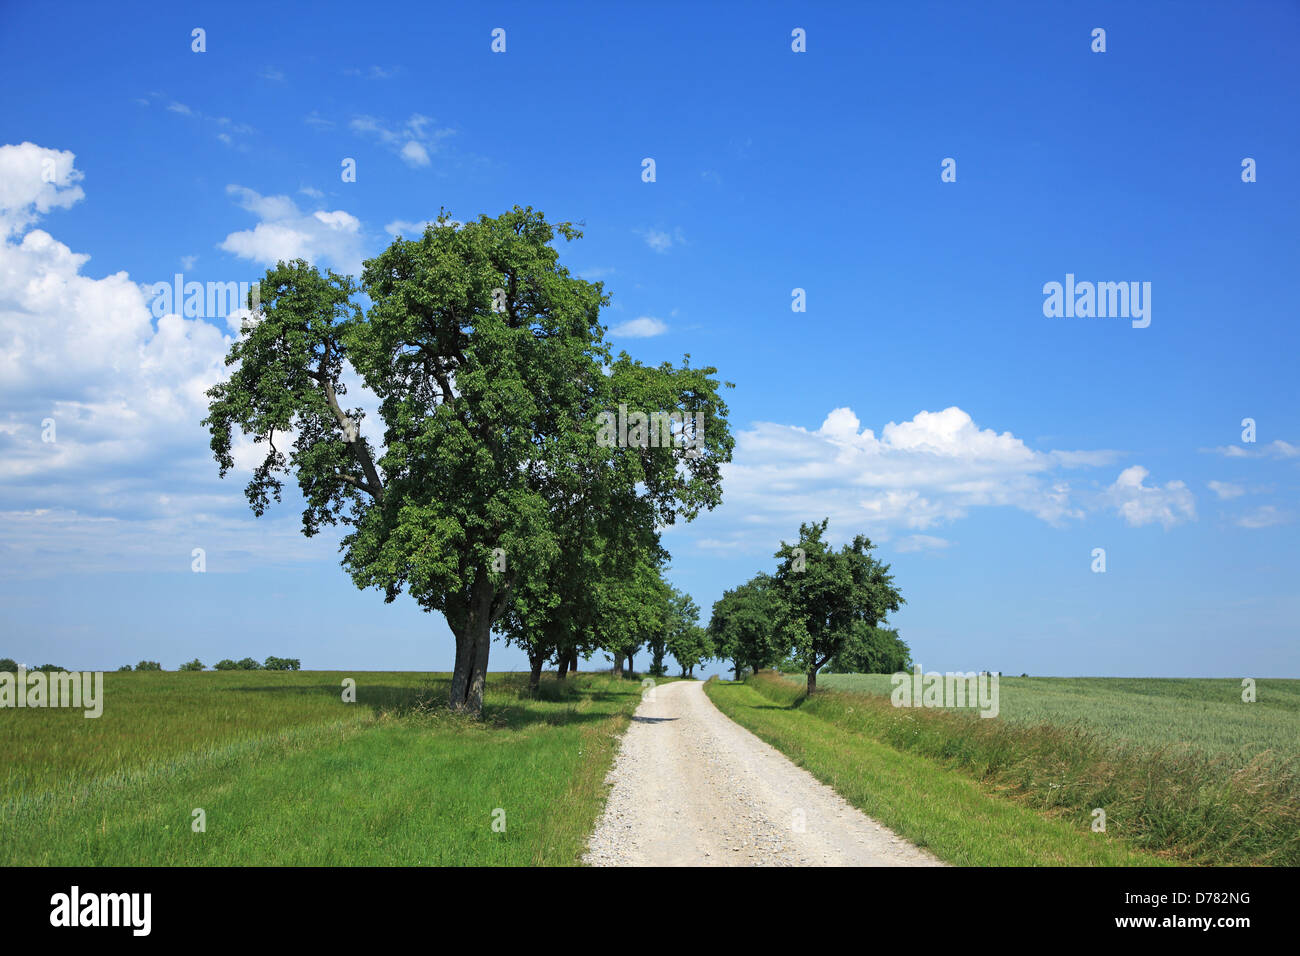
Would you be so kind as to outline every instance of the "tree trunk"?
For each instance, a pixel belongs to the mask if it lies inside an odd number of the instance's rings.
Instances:
[[[815,694],[816,686],[817,669],[809,669],[807,676],[807,694],[810,695]]]
[[[570,671],[576,675],[578,671],[579,655],[576,649],[571,652],[570,659]]]
[[[635,672],[633,660],[634,655],[630,652],[627,656],[627,663],[626,670],[630,676],[635,677]]]
[[[544,656],[540,654],[530,661],[531,667],[529,681],[529,690],[531,694],[536,695],[538,691],[544,662]]]
[[[481,714],[484,685],[490,646],[490,623],[474,621],[461,633],[456,635],[456,657],[449,699],[450,709],[477,716]]]
[[[566,679],[566,676],[569,669],[570,658],[568,652],[561,651],[558,658],[557,675],[557,679],[562,681]]]
[[[621,679],[623,675],[623,664],[624,658],[621,653],[614,653],[613,673],[613,677]]]

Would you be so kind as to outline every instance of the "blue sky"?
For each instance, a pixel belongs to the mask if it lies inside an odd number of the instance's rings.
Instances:
[[[924,667],[1052,674],[1300,677],[1297,599],[1300,439],[1294,286],[1300,250],[1298,7],[1276,4],[772,4],[540,5],[318,4],[298,15],[264,4],[198,4],[196,10],[68,4],[56,24],[38,4],[0,10],[0,602],[0,655],[83,668],[276,654],[318,669],[449,669],[452,643],[442,619],[351,585],[329,535],[302,539],[293,500],[259,521],[246,510],[239,475],[219,481],[199,422],[232,330],[226,316],[152,316],[150,285],[180,272],[193,282],[255,281],[276,258],[300,255],[343,272],[444,209],[460,220],[525,204],[585,225],[585,237],[560,252],[573,272],[607,284],[612,343],[642,360],[714,364],[727,381],[737,447],[719,510],[666,533],[675,580],[707,610],[724,590],[775,564],[771,554],[805,522],[829,516],[834,540],[869,534],[909,602],[892,620]],[[1043,286],[1069,274],[1085,281],[1151,283],[1150,320],[1045,317]],[[493,669],[525,666],[519,652],[497,645]],[[194,547],[206,550],[207,573],[191,573]],[[807,52],[791,51],[792,29],[806,30]],[[956,182],[940,182],[943,159],[956,160]],[[792,312],[792,289],[806,290],[807,311]],[[656,182],[642,182],[643,158],[655,159]],[[1093,572],[1093,549],[1106,549],[1106,573]],[[1257,182],[1242,182],[1244,158],[1256,161]],[[356,160],[356,182],[341,181],[344,159]],[[191,50],[193,28],[205,30],[206,52]],[[490,50],[496,27],[506,30],[505,53]],[[1106,52],[1091,51],[1096,27],[1106,30]],[[1256,420],[1255,442],[1243,442],[1242,419]]]

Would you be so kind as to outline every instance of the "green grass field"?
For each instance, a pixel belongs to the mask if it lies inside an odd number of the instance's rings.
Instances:
[[[455,716],[443,708],[449,677],[412,673],[244,672],[106,674],[104,715],[94,720],[64,709],[5,710],[0,717],[0,865],[567,865],[577,863],[604,799],[604,781],[620,735],[640,698],[640,683],[599,674],[544,682],[539,700],[525,695],[526,675],[490,675],[482,723]],[[349,676],[357,680],[357,703],[343,704],[341,680]],[[192,810],[206,812],[206,832],[192,832]],[[504,810],[505,832],[492,829]]]
[[[1268,750],[1294,756],[1300,753],[1300,680],[1262,679],[1257,682],[1257,701],[1243,704],[1241,681],[1230,679],[1166,679],[1001,677],[999,681],[1000,719],[1023,724],[1049,723],[1061,726],[1076,724],[1120,740],[1151,747],[1192,747],[1217,754],[1230,754],[1244,761]],[[889,674],[819,674],[818,688],[888,696],[892,688]],[[783,675],[802,684],[804,675]]]
[[[1237,683],[1236,711],[1224,700],[1197,705],[1197,693],[1225,695],[1230,682],[1068,680],[1016,679],[1000,682],[1002,719],[987,719],[954,710],[892,707],[887,695],[832,690],[835,685],[889,690],[888,678],[853,675],[829,679],[812,698],[805,697],[803,683],[767,672],[741,685],[711,683],[706,690],[722,710],[818,776],[868,813],[953,862],[976,864],[1026,862],[1022,838],[996,821],[994,812],[953,781],[956,776],[1005,807],[1016,806],[1065,827],[1077,837],[1174,862],[1197,864],[1296,865],[1300,862],[1300,763],[1293,681],[1261,681],[1259,703],[1242,704]],[[1060,840],[1032,848],[1046,862],[1072,862],[1075,848]],[[1106,833],[1091,832],[1094,809],[1106,811]],[[1089,702],[1072,709],[1064,700],[1089,692]],[[1216,720],[1233,721],[1229,732],[1213,726]],[[1233,746],[1231,733],[1246,741]],[[991,843],[981,833],[997,834]]]

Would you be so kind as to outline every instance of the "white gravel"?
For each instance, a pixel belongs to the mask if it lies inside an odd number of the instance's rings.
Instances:
[[[940,861],[858,811],[827,786],[723,714],[708,699],[700,682],[684,681],[658,686],[638,707],[607,781],[612,788],[603,814],[591,838],[584,862],[599,866],[914,866],[943,865]]]

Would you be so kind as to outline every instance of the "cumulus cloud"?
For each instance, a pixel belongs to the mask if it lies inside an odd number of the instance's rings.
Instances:
[[[73,152],[40,147],[30,141],[19,144],[0,147],[0,238],[12,236],[55,208],[67,209],[85,197],[83,189],[78,184],[84,175],[74,167],[75,156]]]
[[[343,210],[303,213],[289,196],[265,196],[243,186],[229,185],[226,190],[240,206],[262,220],[252,229],[232,232],[217,246],[223,250],[266,266],[297,258],[353,275],[360,274],[364,239],[359,219]]]
[[[1162,486],[1148,486],[1143,484],[1150,473],[1145,467],[1135,465],[1123,470],[1115,481],[1107,490],[1106,496],[1117,511],[1130,526],[1138,526],[1158,522],[1166,528],[1195,518],[1195,504],[1193,495],[1183,481],[1171,481]]]
[[[811,515],[831,517],[831,529],[864,529],[881,541],[908,534],[905,549],[940,548],[948,542],[923,532],[959,519],[978,507],[1013,507],[1055,525],[1084,516],[1084,507],[1058,472],[1064,466],[1059,455],[1031,449],[1013,434],[980,427],[959,407],[917,413],[910,421],[886,423],[879,435],[862,424],[850,407],[832,409],[818,429],[763,422],[738,433],[732,464],[723,466],[727,513],[743,516],[729,535],[711,527],[704,547],[718,551],[733,549],[745,540],[764,547],[781,534],[791,535]]]
[[[630,338],[645,338],[657,336],[665,333],[668,329],[668,325],[658,318],[643,316],[619,324],[609,329],[611,336]]]
[[[206,413],[206,389],[226,375],[224,360],[231,339],[222,326],[169,313],[154,321],[145,290],[124,271],[97,278],[86,273],[89,256],[77,253],[38,227],[19,237],[0,238],[0,393],[5,397],[0,416],[0,566],[11,572],[187,566],[193,546],[235,555],[260,541],[269,549],[263,557],[308,553],[288,543],[297,517],[288,511],[248,537],[238,534],[239,525],[249,526],[237,481],[219,482],[200,421]],[[6,223],[31,222],[56,204],[38,190],[15,188],[10,177],[2,177],[8,191],[0,196],[0,214]],[[26,145],[0,147],[0,169],[13,168],[15,151],[29,153]],[[33,147],[38,157],[50,152],[67,159],[64,182],[81,179],[71,167],[72,156]]]

